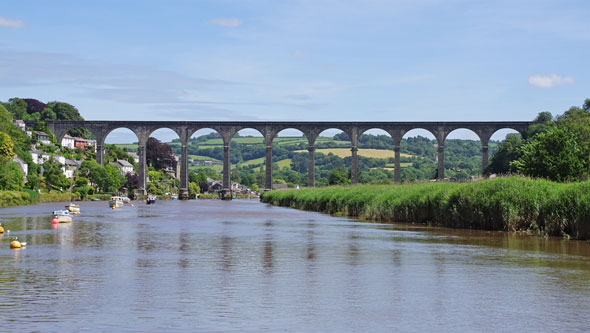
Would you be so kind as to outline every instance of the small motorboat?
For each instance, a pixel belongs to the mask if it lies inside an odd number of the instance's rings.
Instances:
[[[110,198],[109,202],[109,206],[114,209],[118,208],[122,208],[124,205],[124,201],[123,197],[119,196],[114,196]]]
[[[148,196],[146,200],[146,204],[154,204],[156,202],[157,198],[158,197],[153,196],[149,195],[151,196]]]
[[[80,206],[76,204],[72,203],[69,203],[71,204],[65,206],[66,210],[74,214],[79,214],[80,212]]]
[[[72,217],[71,213],[67,210],[57,210],[52,212],[53,216],[53,218],[59,222],[60,223],[67,223],[72,222]]]
[[[129,197],[125,196],[121,196],[122,199],[124,204],[131,204],[131,201]]]

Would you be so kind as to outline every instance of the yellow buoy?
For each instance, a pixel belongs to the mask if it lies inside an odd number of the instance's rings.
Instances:
[[[12,242],[11,240],[10,247],[12,249],[17,249],[22,247],[21,243],[15,238]]]
[[[0,233],[4,233],[4,229],[0,223]]]

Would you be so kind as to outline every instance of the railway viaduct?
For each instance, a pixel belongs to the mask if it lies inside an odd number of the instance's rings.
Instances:
[[[394,167],[395,183],[400,183],[400,146],[403,135],[412,129],[423,129],[432,133],[436,139],[438,148],[437,179],[444,179],[444,142],[450,132],[456,129],[467,129],[473,131],[481,139],[482,151],[482,170],[488,165],[488,144],[491,136],[499,129],[512,129],[522,134],[529,126],[536,123],[529,121],[453,122],[291,122],[253,121],[45,121],[59,143],[67,132],[74,128],[85,128],[93,134],[97,142],[97,162],[104,165],[104,141],[108,134],[118,128],[128,128],[137,135],[138,143],[140,189],[145,191],[146,181],[146,144],[150,134],[159,129],[166,128],[173,130],[180,137],[181,151],[180,197],[186,197],[188,193],[188,145],[191,135],[200,129],[209,128],[218,132],[222,136],[224,149],[223,172],[223,189],[230,189],[230,145],[232,137],[241,129],[254,129],[260,132],[264,138],[266,146],[265,179],[265,189],[272,189],[272,155],[272,142],[279,132],[285,129],[297,129],[307,137],[309,156],[308,181],[309,186],[315,186],[315,172],[314,143],[319,134],[326,129],[338,129],[346,133],[351,141],[351,182],[354,186],[358,181],[358,149],[357,144],[359,136],[369,129],[381,129],[390,134],[394,143],[395,169]],[[32,127],[33,122],[26,124]]]

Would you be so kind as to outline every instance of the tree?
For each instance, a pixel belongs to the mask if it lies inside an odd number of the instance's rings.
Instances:
[[[3,190],[18,191],[23,189],[24,183],[24,175],[21,169],[17,163],[6,159],[0,159],[0,189]]]
[[[125,186],[130,192],[135,190],[139,189],[139,177],[137,174],[127,173],[126,176],[126,181]]]
[[[104,166],[104,170],[106,174],[106,180],[102,187],[105,192],[114,192],[120,190],[126,182],[126,177],[122,174],[121,169],[112,165],[108,164]]]
[[[41,120],[84,120],[77,109],[69,103],[55,101],[48,103],[41,113]],[[92,135],[87,129],[83,128],[73,128],[68,132],[71,136],[87,138],[88,139],[92,137]]]
[[[348,178],[348,174],[345,170],[341,169],[336,169],[331,172],[329,178],[329,184],[332,185],[350,184],[350,179]]]
[[[52,159],[49,159],[43,163],[43,176],[45,180],[46,186],[48,190],[55,189],[62,189],[66,187],[69,187],[69,183],[67,179],[63,173],[61,167],[63,166]]]
[[[161,170],[167,168],[167,167],[176,168],[177,163],[175,158],[170,147],[166,144],[161,143],[157,138],[150,137],[146,144],[146,160],[147,164],[153,166],[157,170]]]
[[[587,156],[578,142],[578,136],[566,127],[553,127],[549,130],[539,134],[531,140],[523,145],[520,150],[521,156],[519,159],[510,163],[510,167],[514,168],[520,173],[530,176],[547,178],[556,181],[566,181],[579,179],[588,169],[588,160]]]
[[[14,145],[12,140],[9,135],[3,132],[0,132],[0,158],[4,158],[10,160],[13,158],[15,154],[13,150],[14,149]]]
[[[11,98],[8,103],[2,103],[4,107],[8,110],[14,119],[30,120],[29,119],[27,111],[27,102],[19,98]]]
[[[38,175],[34,173],[29,169],[29,171],[26,178],[27,180],[26,184],[27,188],[34,190],[39,188],[40,186],[40,180]]]
[[[189,183],[189,194],[191,197],[192,198],[196,198],[196,195],[200,193],[201,190],[197,184],[198,183],[190,182]]]
[[[517,159],[521,156],[520,150],[519,150],[523,143],[522,137],[518,134],[508,134],[505,140],[498,145],[498,149],[496,153],[492,156],[491,160],[485,171],[486,174],[504,174],[512,171],[510,168],[510,162],[511,162]]]

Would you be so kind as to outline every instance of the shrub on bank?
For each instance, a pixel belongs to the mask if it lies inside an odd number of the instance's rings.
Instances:
[[[590,181],[577,183],[559,183],[543,180],[537,180],[521,177],[507,177],[467,183],[428,183],[392,186],[386,185],[368,185],[352,187],[336,187],[274,191],[264,193],[261,200],[271,204],[334,214],[339,214],[386,222],[401,222],[424,223],[449,227],[494,230],[525,231],[556,236],[564,236],[582,239],[590,239]]]
[[[29,194],[25,192],[15,191],[0,191],[0,207],[16,206],[21,205],[25,205],[30,203],[30,199]]]
[[[55,202],[62,202],[70,200],[70,196],[68,192],[57,192],[43,193],[39,194],[38,192],[30,190],[23,191],[0,191],[0,207],[4,207],[26,205],[38,203]]]

